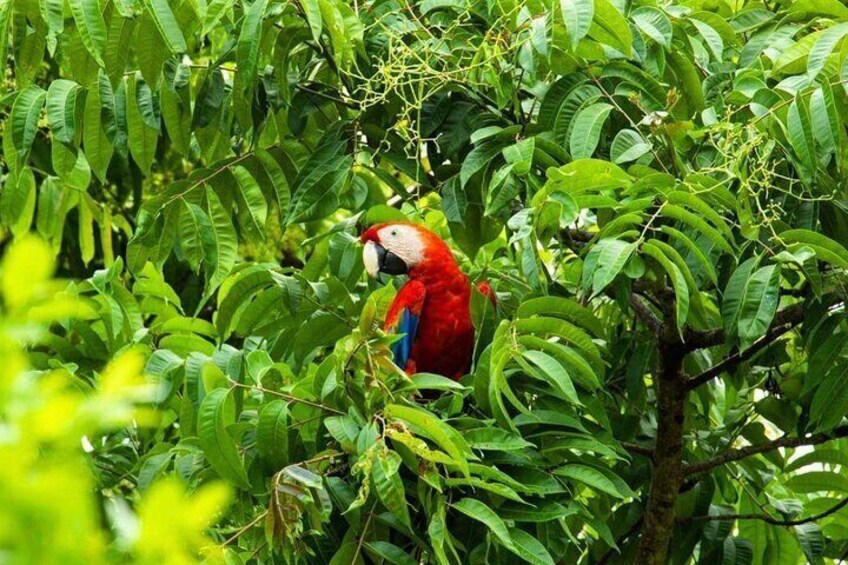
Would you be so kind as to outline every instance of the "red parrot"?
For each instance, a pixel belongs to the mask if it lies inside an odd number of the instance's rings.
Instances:
[[[369,275],[375,278],[381,273],[392,275],[408,275],[409,279],[398,292],[388,311],[384,326],[385,332],[405,335],[393,346],[394,362],[409,374],[424,372],[439,374],[457,380],[469,370],[474,346],[474,330],[470,309],[471,290],[468,278],[461,271],[448,245],[432,231],[419,225],[407,222],[391,222],[374,225],[362,234],[364,264]],[[495,294],[487,282],[478,284],[478,289],[494,303]]]

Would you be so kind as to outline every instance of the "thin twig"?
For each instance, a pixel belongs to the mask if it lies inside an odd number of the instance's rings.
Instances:
[[[815,515],[802,519],[784,520],[780,520],[766,514],[719,514],[715,515],[695,516],[681,519],[680,522],[684,523],[695,522],[722,521],[751,520],[759,520],[777,526],[796,526],[820,520],[837,512],[848,505],[848,498],[845,498],[838,503],[827,510]]]
[[[266,510],[257,516],[250,522],[241,528],[234,534],[224,542],[221,545],[222,547],[230,544],[255,525],[267,515],[268,511]]]
[[[729,450],[713,458],[703,461],[692,463],[684,467],[684,474],[689,475],[706,472],[716,467],[762,453],[785,447],[793,448],[800,446],[816,445],[848,436],[848,426],[841,426],[828,433],[820,433],[811,435],[807,437],[784,437],[765,443],[751,445],[736,449]]]
[[[312,401],[300,398],[284,393],[267,389],[259,385],[247,385],[231,379],[229,381],[231,386],[254,390],[280,397],[289,401],[307,405],[340,415],[346,415],[346,413],[340,410]]]
[[[356,550],[351,563],[355,563],[361,552],[361,551],[365,536],[370,525],[376,503],[375,503],[369,512],[368,517],[362,531],[362,535],[360,536]]]

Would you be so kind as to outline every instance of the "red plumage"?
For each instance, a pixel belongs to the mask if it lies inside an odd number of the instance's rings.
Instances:
[[[467,372],[470,366],[474,345],[474,330],[470,309],[471,289],[468,278],[461,271],[448,245],[432,231],[416,224],[397,222],[373,226],[362,234],[362,241],[380,243],[378,232],[389,225],[405,225],[414,227],[424,246],[423,258],[408,270],[409,281],[400,289],[388,311],[384,327],[386,331],[396,330],[406,309],[417,317],[417,326],[405,368],[408,373],[427,372],[458,379]],[[480,290],[492,300],[495,295],[488,283],[482,283]]]

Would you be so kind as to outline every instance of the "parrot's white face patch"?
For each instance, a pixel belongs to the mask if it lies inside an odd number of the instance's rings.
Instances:
[[[369,241],[364,245],[363,256],[363,260],[366,271],[370,277],[375,278],[379,275],[379,260],[374,241]]]
[[[401,225],[389,225],[383,228],[377,233],[381,245],[388,251],[400,258],[407,266],[410,270],[417,266],[424,258],[424,244],[417,229],[413,226],[400,224]]]

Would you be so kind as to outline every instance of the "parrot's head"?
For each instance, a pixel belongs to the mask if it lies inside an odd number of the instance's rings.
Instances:
[[[369,228],[362,234],[361,239],[364,245],[363,255],[364,265],[369,275],[376,278],[382,273],[390,275],[399,275],[408,274],[429,264],[456,264],[446,243],[433,232],[425,227],[407,222],[390,222],[375,225]]]

